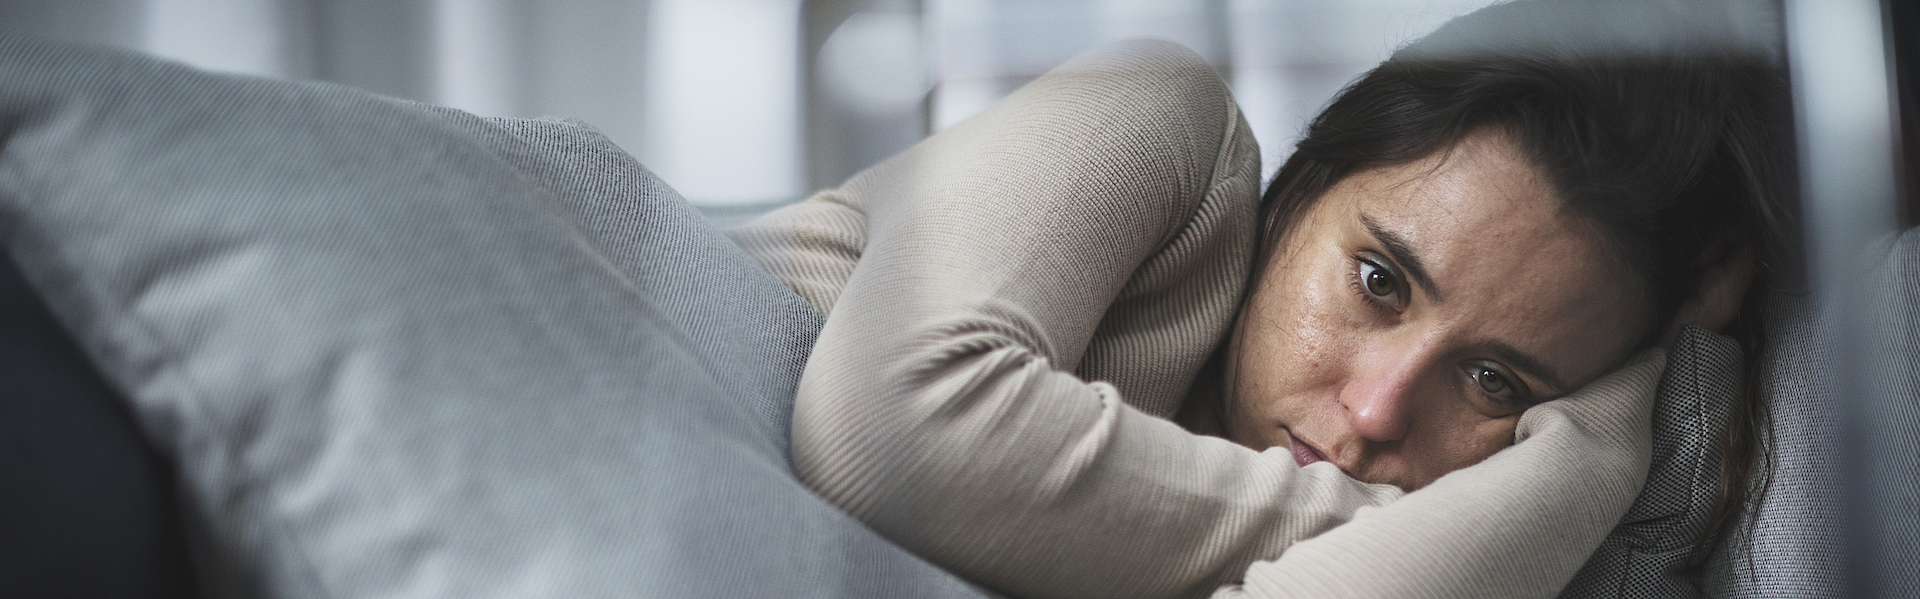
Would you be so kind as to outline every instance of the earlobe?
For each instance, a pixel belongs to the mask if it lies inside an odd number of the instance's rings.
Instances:
[[[1702,270],[1693,294],[1681,306],[1667,330],[1669,335],[1685,325],[1692,325],[1709,331],[1722,332],[1739,313],[1742,302],[1755,278],[1757,266],[1750,248],[1744,244],[1729,252],[1717,245],[1705,250],[1700,258]]]

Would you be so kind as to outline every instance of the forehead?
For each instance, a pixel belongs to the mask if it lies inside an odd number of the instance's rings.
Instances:
[[[1640,337],[1642,305],[1636,285],[1586,222],[1562,209],[1562,203],[1539,170],[1521,158],[1502,134],[1483,130],[1467,137],[1448,152],[1410,163],[1367,170],[1348,177],[1322,197],[1328,220],[1352,243],[1376,242],[1366,223],[1401,237],[1418,258],[1440,292],[1440,302],[1428,297],[1410,307],[1408,316],[1455,337],[1460,344],[1494,339],[1539,354],[1576,382],[1595,376]]]
[[[1364,170],[1346,178],[1323,199],[1345,204],[1377,222],[1391,225],[1411,240],[1426,239],[1431,253],[1457,252],[1519,244],[1589,237],[1583,223],[1563,212],[1556,194],[1539,170],[1523,160],[1503,135],[1489,129],[1473,133],[1448,150],[1413,162]],[[1561,243],[1535,249],[1543,251],[1569,251],[1588,244]]]

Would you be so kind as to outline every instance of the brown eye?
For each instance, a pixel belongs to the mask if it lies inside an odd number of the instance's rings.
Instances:
[[[1396,305],[1400,302],[1397,293],[1397,280],[1393,272],[1379,263],[1365,257],[1358,257],[1357,262],[1358,287],[1373,299],[1389,305]]]
[[[1374,295],[1384,297],[1392,295],[1395,290],[1395,283],[1391,277],[1379,270],[1372,270],[1366,274],[1365,281],[1368,291]]]
[[[1489,394],[1498,396],[1506,393],[1511,389],[1511,385],[1505,376],[1499,372],[1489,368],[1482,367],[1475,370],[1474,377],[1482,389]]]

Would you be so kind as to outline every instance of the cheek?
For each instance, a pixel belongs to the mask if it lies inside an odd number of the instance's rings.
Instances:
[[[1246,420],[1258,421],[1260,427],[1290,423],[1313,411],[1319,400],[1334,398],[1346,371],[1351,315],[1345,313],[1344,295],[1348,290],[1339,277],[1325,275],[1326,264],[1294,265],[1273,269],[1249,303],[1236,336],[1235,404],[1233,408],[1235,424],[1252,424]]]
[[[1359,478],[1371,482],[1389,482],[1408,490],[1416,490],[1451,472],[1475,465],[1510,445],[1519,417],[1514,415],[1498,419],[1468,418],[1453,422],[1435,422],[1424,428],[1419,438],[1410,438],[1402,447],[1406,450],[1371,464],[1376,468],[1359,474]]]
[[[1452,451],[1447,452],[1452,461],[1442,472],[1448,472],[1476,464],[1510,445],[1519,418],[1518,414],[1497,419],[1471,418],[1469,423],[1458,426]]]

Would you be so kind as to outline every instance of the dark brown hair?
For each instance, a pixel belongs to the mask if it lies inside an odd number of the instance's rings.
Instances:
[[[1340,180],[1362,169],[1410,162],[1448,149],[1477,128],[1500,127],[1552,184],[1567,211],[1591,222],[1641,282],[1655,315],[1641,346],[1653,344],[1686,300],[1694,295],[1703,270],[1702,259],[1746,248],[1758,261],[1759,271],[1735,324],[1725,332],[1742,344],[1747,372],[1744,399],[1730,409],[1730,427],[1721,441],[1721,493],[1705,530],[1696,543],[1695,565],[1706,555],[1704,549],[1736,520],[1754,480],[1763,480],[1765,413],[1754,378],[1764,343],[1759,325],[1766,291],[1794,277],[1787,249],[1793,201],[1790,93],[1779,59],[1763,47],[1646,42],[1609,43],[1545,28],[1545,34],[1497,42],[1475,37],[1526,19],[1574,23],[1555,11],[1566,3],[1518,3],[1491,8],[1453,21],[1428,38],[1407,47],[1345,89],[1312,123],[1263,196],[1259,276],[1298,216]]]

